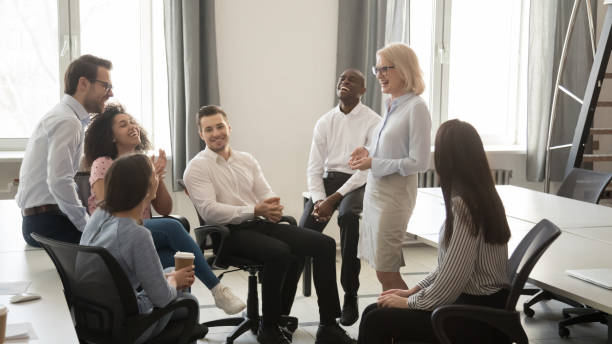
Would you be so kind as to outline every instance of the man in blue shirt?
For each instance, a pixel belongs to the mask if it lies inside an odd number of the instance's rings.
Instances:
[[[84,130],[90,120],[90,114],[102,112],[105,102],[113,96],[110,72],[112,65],[110,61],[90,55],[83,55],[70,64],[65,74],[65,93],[60,102],[43,117],[36,126],[28,142],[20,171],[20,180],[16,201],[23,214],[22,231],[25,241],[32,246],[40,246],[30,237],[30,233],[39,233],[44,236],[67,242],[78,243],[88,218],[88,214],[79,199],[74,176],[78,168],[83,149]]]

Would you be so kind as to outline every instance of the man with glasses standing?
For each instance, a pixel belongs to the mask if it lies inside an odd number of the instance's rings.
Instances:
[[[43,117],[36,126],[28,142],[20,171],[20,180],[16,200],[23,214],[22,233],[25,241],[30,245],[39,247],[37,242],[30,237],[30,233],[37,233],[57,240],[74,243],[78,243],[88,218],[86,210],[82,205],[77,193],[77,188],[74,177],[78,168],[83,149],[84,130],[90,120],[90,114],[102,112],[105,102],[113,96],[110,75],[112,62],[90,55],[83,55],[70,64],[65,74],[65,93],[60,102]]]
[[[373,129],[380,122],[381,116],[359,101],[366,91],[363,73],[353,69],[347,69],[339,76],[336,88],[339,104],[320,118],[315,125],[307,171],[307,181],[310,198],[304,208],[299,226],[322,232],[334,211],[338,209],[338,224],[340,228],[340,237],[342,261],[341,272],[341,284],[345,292],[340,323],[346,326],[352,325],[359,317],[357,292],[359,287],[360,261],[357,257],[357,249],[359,238],[359,218],[362,208],[367,173],[353,171],[347,163],[355,146],[367,146],[372,140]]]

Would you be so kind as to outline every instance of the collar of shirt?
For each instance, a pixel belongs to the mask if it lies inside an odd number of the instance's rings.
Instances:
[[[393,112],[397,107],[405,103],[414,96],[414,92],[410,92],[394,99],[387,99],[386,104],[386,108],[388,109],[387,113],[389,114]]]
[[[213,151],[207,146],[202,152],[203,156],[209,159],[213,160],[218,164],[226,161],[222,156],[217,153]],[[229,162],[232,160],[231,147],[230,149],[230,156],[227,162]]]
[[[64,94],[62,98],[61,103],[68,105],[74,112],[79,120],[85,125],[89,124],[91,118],[89,114],[85,109],[82,104],[75,99],[75,98],[68,94]]]
[[[360,100],[355,107],[347,114],[344,114],[340,108],[340,102],[336,107],[336,112],[340,114],[344,115],[348,117],[348,115],[357,115],[361,110],[364,106],[361,102]]]

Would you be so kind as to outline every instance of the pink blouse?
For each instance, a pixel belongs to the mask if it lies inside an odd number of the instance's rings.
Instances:
[[[104,177],[108,169],[111,165],[113,161],[110,157],[100,157],[95,160],[92,164],[90,174],[89,181],[91,188],[91,194],[88,200],[88,208],[89,214],[93,214],[93,213],[97,207],[96,197],[94,192],[93,185],[97,181],[101,179],[104,180]],[[149,206],[145,207],[143,211],[142,218],[147,219],[151,218],[150,203]]]

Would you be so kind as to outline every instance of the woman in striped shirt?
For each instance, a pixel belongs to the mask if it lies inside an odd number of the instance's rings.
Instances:
[[[450,120],[441,125],[436,135],[434,160],[436,170],[439,176],[446,209],[446,220],[440,231],[440,245],[437,268],[415,286],[407,290],[393,289],[383,292],[376,303],[369,306],[363,313],[359,334],[359,343],[390,343],[394,340],[409,340],[423,342],[437,342],[430,320],[432,311],[438,306],[448,304],[471,304],[503,308],[507,297],[509,284],[507,263],[508,259],[507,243],[510,237],[510,233],[503,205],[496,191],[481,139],[476,131],[470,124],[457,120]],[[492,333],[484,333],[482,329],[475,330],[468,325],[455,322],[452,331],[460,331],[460,336],[467,342],[490,342]]]

